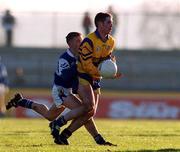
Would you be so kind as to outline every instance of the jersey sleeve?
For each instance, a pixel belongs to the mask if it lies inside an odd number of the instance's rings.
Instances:
[[[95,76],[100,76],[99,72],[97,68],[93,63],[92,61],[93,49],[93,45],[92,41],[88,38],[85,38],[82,43],[79,50],[79,56],[80,62],[84,71],[89,74]]]

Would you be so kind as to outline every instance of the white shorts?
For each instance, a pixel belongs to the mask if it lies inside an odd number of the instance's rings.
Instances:
[[[52,92],[52,97],[54,102],[57,107],[60,107],[62,105],[63,101],[63,96],[64,98],[70,95],[71,93],[72,95],[72,89],[70,88],[65,88],[61,86],[59,86],[53,85]]]

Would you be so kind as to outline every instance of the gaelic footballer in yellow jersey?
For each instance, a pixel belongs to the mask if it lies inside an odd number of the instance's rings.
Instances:
[[[98,70],[97,67],[101,60],[106,59],[104,58],[109,58],[113,50],[114,46],[114,40],[109,34],[111,33],[113,20],[111,14],[101,12],[97,14],[96,15],[94,21],[96,27],[96,31],[95,32],[88,35],[83,41],[80,46],[80,48],[78,52],[79,53],[78,74],[79,81],[78,86],[78,94],[81,99],[83,107],[82,107],[85,113],[76,119],[72,121],[72,123],[64,130],[61,133],[58,137],[58,140],[62,143],[68,143],[67,140],[71,135],[71,134],[83,125],[85,125],[87,130],[88,127],[89,128],[93,129],[91,133],[97,144],[104,145],[111,145],[109,146],[115,145],[111,143],[106,141],[99,133],[95,125],[93,125],[94,123],[94,118],[93,118],[96,112],[99,100],[100,94],[100,75]],[[89,126],[86,125],[89,124]]]
[[[84,76],[85,74],[85,73],[91,77],[97,79],[101,78],[100,77],[99,71],[97,67],[98,67],[99,63],[108,58],[110,58],[112,52],[113,52],[115,40],[114,39],[111,35],[107,35],[105,41],[102,40],[100,35],[98,31],[97,30],[94,32],[89,34],[83,41],[79,49],[79,54],[78,67],[78,71],[80,74],[80,78],[82,73]]]

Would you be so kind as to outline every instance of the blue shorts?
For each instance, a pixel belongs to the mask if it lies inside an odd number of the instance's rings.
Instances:
[[[78,73],[79,78],[79,82],[81,85],[85,85],[90,84],[95,92],[97,89],[97,91],[100,95],[100,91],[101,85],[100,86],[101,79],[94,80],[92,77],[85,73]]]

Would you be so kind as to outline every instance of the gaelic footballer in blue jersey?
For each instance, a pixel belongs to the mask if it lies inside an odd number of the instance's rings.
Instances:
[[[31,109],[42,115],[44,117],[50,121],[52,121],[64,111],[65,107],[72,109],[80,106],[82,104],[81,103],[78,98],[73,95],[72,93],[72,89],[73,85],[77,83],[77,78],[76,80],[77,75],[76,68],[76,60],[78,53],[77,54],[78,50],[80,44],[82,40],[82,36],[80,33],[76,32],[70,32],[66,37],[66,41],[69,47],[59,58],[56,70],[54,74],[54,81],[52,91],[52,95],[54,103],[49,110],[46,105],[37,103],[27,99],[23,98],[21,94],[17,93],[11,100],[6,107],[8,109],[12,107],[16,107],[20,106],[22,107]],[[69,119],[73,119],[76,115],[71,116],[69,113],[67,120],[68,121]],[[77,115],[82,114],[82,108],[78,111],[77,109]]]

